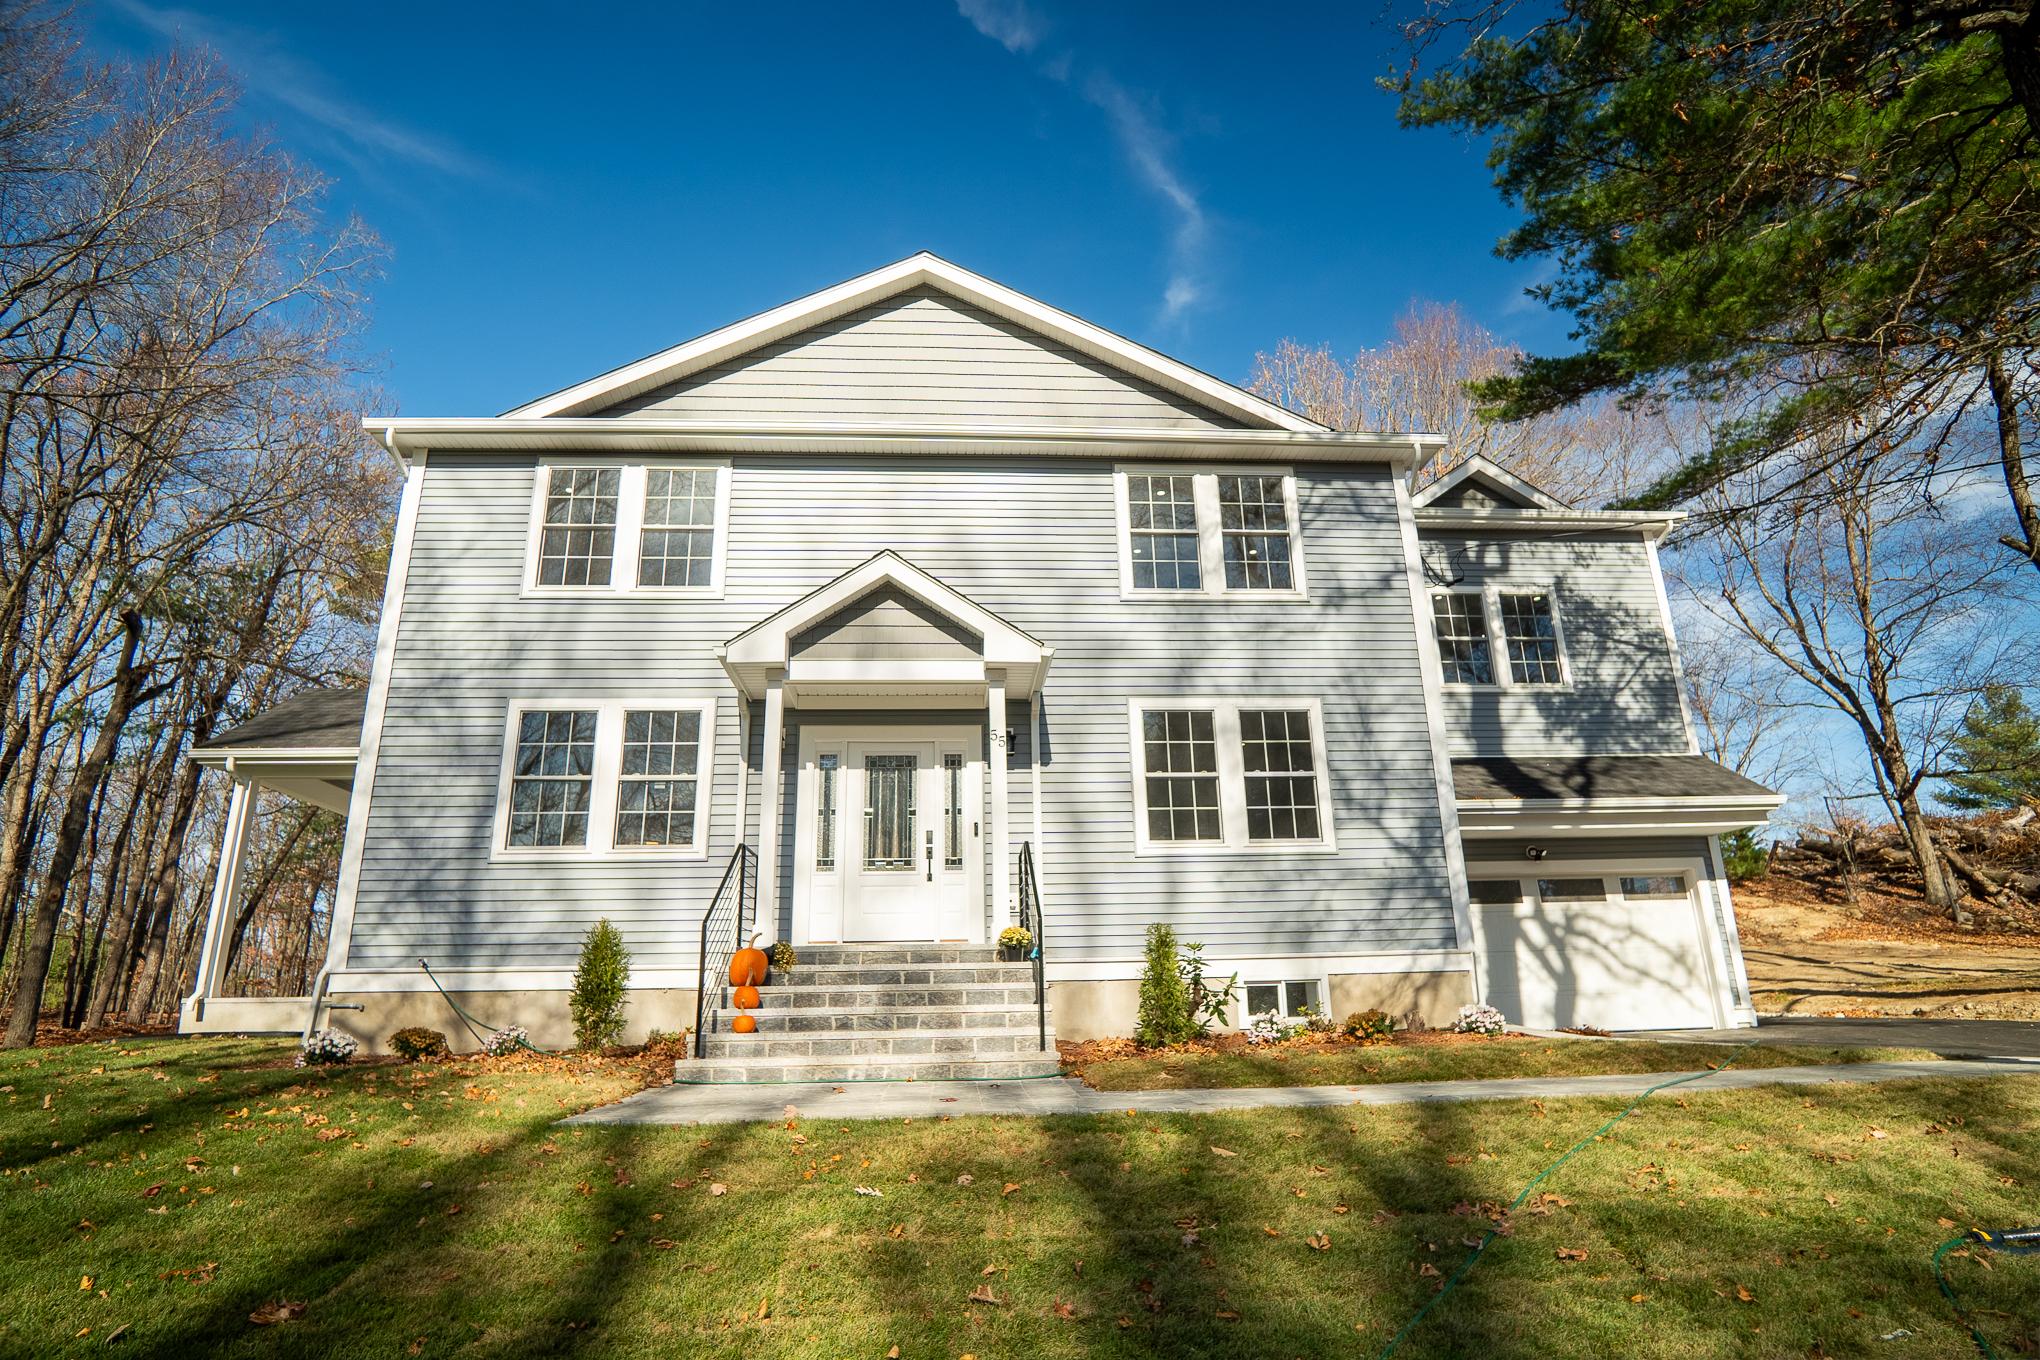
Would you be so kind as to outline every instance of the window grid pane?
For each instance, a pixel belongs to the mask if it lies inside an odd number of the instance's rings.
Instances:
[[[1126,478],[1133,586],[1139,590],[1201,590],[1202,584],[1191,476],[1156,476],[1131,474]]]
[[[706,587],[711,585],[714,551],[717,469],[647,469],[646,493],[637,583],[649,587]]]
[[[1248,834],[1249,840],[1317,840],[1322,835],[1308,710],[1243,710],[1240,715]]]
[[[520,713],[513,767],[508,844],[514,847],[569,847],[586,845],[591,792],[597,715],[595,711],[539,710]]]
[[[686,846],[694,844],[701,716],[697,711],[634,710],[626,712],[618,793],[617,846]]]
[[[1207,710],[1155,710],[1142,713],[1144,765],[1149,838],[1155,842],[1216,841],[1221,839],[1214,714]]]
[[[918,762],[914,755],[871,755],[866,757],[865,868],[896,871],[914,868],[915,781]]]
[[[1598,877],[1580,877],[1550,880],[1538,879],[1538,893],[1541,900],[1548,902],[1584,902],[1605,901],[1607,894],[1604,880]]]
[[[606,586],[610,583],[615,537],[620,470],[615,468],[575,468],[555,467],[550,469],[542,529],[538,580],[541,585]]]
[[[1513,680],[1518,683],[1555,685],[1563,682],[1553,613],[1550,598],[1543,594],[1502,594],[1497,602]]]
[[[1484,604],[1478,593],[1453,592],[1433,594],[1434,619],[1444,681],[1449,684],[1492,684],[1494,680],[1491,650],[1486,624]]]
[[[1520,880],[1511,879],[1507,880],[1470,880],[1469,885],[1469,897],[1474,904],[1486,906],[1515,906],[1522,902],[1524,896]]]
[[[945,797],[944,868],[960,868],[963,864],[963,845],[961,833],[961,820],[963,796],[963,757],[959,754],[946,754],[943,758]]]
[[[1217,479],[1227,588],[1235,589],[1287,590],[1293,588],[1290,533],[1284,494],[1284,479],[1279,476],[1222,476]]]
[[[826,870],[835,869],[837,775],[840,758],[834,754],[823,754],[818,757],[818,782],[816,844],[816,868]]]
[[[1684,899],[1686,895],[1685,881],[1680,875],[1665,876],[1625,876],[1620,879],[1621,892],[1625,899],[1644,898],[1673,898]]]

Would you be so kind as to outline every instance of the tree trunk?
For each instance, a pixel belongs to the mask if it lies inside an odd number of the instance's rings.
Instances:
[[[1925,898],[1930,905],[1948,912],[1957,924],[1967,924],[1968,914],[1961,906],[1963,893],[1952,877],[1934,840],[1916,795],[1906,794],[1899,799],[1900,829],[1923,880]]]
[[[17,1048],[32,1044],[62,908],[97,797],[100,781],[118,745],[119,737],[134,709],[154,696],[162,687],[142,688],[146,667],[136,667],[135,657],[143,635],[141,615],[130,612],[123,617],[124,641],[107,709],[91,751],[76,771],[50,853],[21,957],[21,970],[13,1007],[0,1047]]]
[[[146,1022],[154,978],[161,969],[179,888],[182,850],[197,798],[197,765],[187,762],[181,778],[176,809],[166,839],[165,852],[145,908],[149,923],[137,962],[126,1013],[128,1023],[138,1025]]]
[[[2004,545],[2026,557],[2036,568],[2040,568],[2040,505],[2036,505],[2033,490],[2025,468],[2017,389],[2000,352],[1992,351],[1986,359],[1986,372],[1997,420],[2000,461],[2019,527],[2020,536],[2006,535],[2000,540]]]

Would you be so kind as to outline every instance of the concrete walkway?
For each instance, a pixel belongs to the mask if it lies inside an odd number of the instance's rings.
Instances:
[[[1713,1042],[1729,1044],[1801,1045],[1922,1049],[1952,1057],[2016,1057],[2040,1059],[2040,1022],[1890,1017],[1837,1018],[1806,1016],[1764,1016],[1756,1029],[1661,1031],[1628,1034],[1622,1037],[1678,1042]]]
[[[1253,1108],[1385,1105],[1398,1103],[1631,1096],[1681,1073],[1657,1073],[1362,1085],[1099,1092],[1074,1079],[1057,1077],[1026,1081],[825,1083],[773,1085],[673,1085],[651,1089],[562,1121],[569,1124],[640,1124],[676,1126],[771,1121],[787,1118],[890,1119],[972,1115],[1101,1115],[1133,1110],[1162,1113],[1210,1113]],[[1708,1075],[1679,1089],[1739,1089],[1775,1084],[1867,1083],[1913,1078],[1965,1078],[2010,1075],[2040,1077],[2040,1063],[1985,1059],[1800,1066],[1728,1071]]]

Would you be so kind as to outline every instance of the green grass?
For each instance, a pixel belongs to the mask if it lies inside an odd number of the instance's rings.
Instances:
[[[1476,1041],[1312,1048],[1275,1048],[1225,1051],[1186,1049],[1134,1054],[1081,1064],[1080,1075],[1094,1088],[1107,1091],[1319,1085],[1363,1085],[1384,1083],[1682,1071],[1717,1066],[1734,1056],[1734,1066],[1745,1068],[1930,1059],[1938,1055],[1923,1050],[1779,1046],[1734,1048],[1713,1044],[1577,1039],[1555,1040],[1512,1036]]]
[[[140,1041],[0,1056],[0,1355],[881,1357],[1181,1356],[1371,1356],[1454,1268],[1487,1203],[1506,1203],[1547,1162],[1621,1106],[1618,1100],[1269,1111],[1216,1115],[564,1129],[552,1121],[630,1086],[619,1068],[459,1064],[298,1072],[279,1065],[287,1045],[248,1041]],[[1927,1254],[1959,1224],[2030,1219],[2040,1152],[2040,1080],[1997,1078],[1732,1092],[1667,1091],[1556,1175],[1547,1214],[1523,1213],[1399,1355],[1711,1357],[1833,1355],[1962,1356],[1968,1344],[1933,1285]],[[1953,1278],[2002,1352],[2039,1344],[2040,1260],[1951,1260]],[[248,1313],[279,1299],[308,1305],[299,1320],[258,1328]],[[1900,1327],[1914,1334],[1900,1347],[1876,1339]]]

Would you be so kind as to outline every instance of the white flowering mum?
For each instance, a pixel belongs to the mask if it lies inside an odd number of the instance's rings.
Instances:
[[[350,1060],[358,1050],[357,1040],[335,1030],[315,1031],[303,1044],[295,1060],[295,1066],[343,1064]]]
[[[1461,1008],[1451,1026],[1454,1031],[1487,1035],[1498,1035],[1504,1031],[1507,1023],[1501,1012],[1493,1006],[1485,1004],[1472,1004]]]
[[[486,1038],[481,1049],[488,1056],[499,1057],[511,1054],[528,1041],[528,1032],[524,1026],[515,1025],[496,1031]]]

